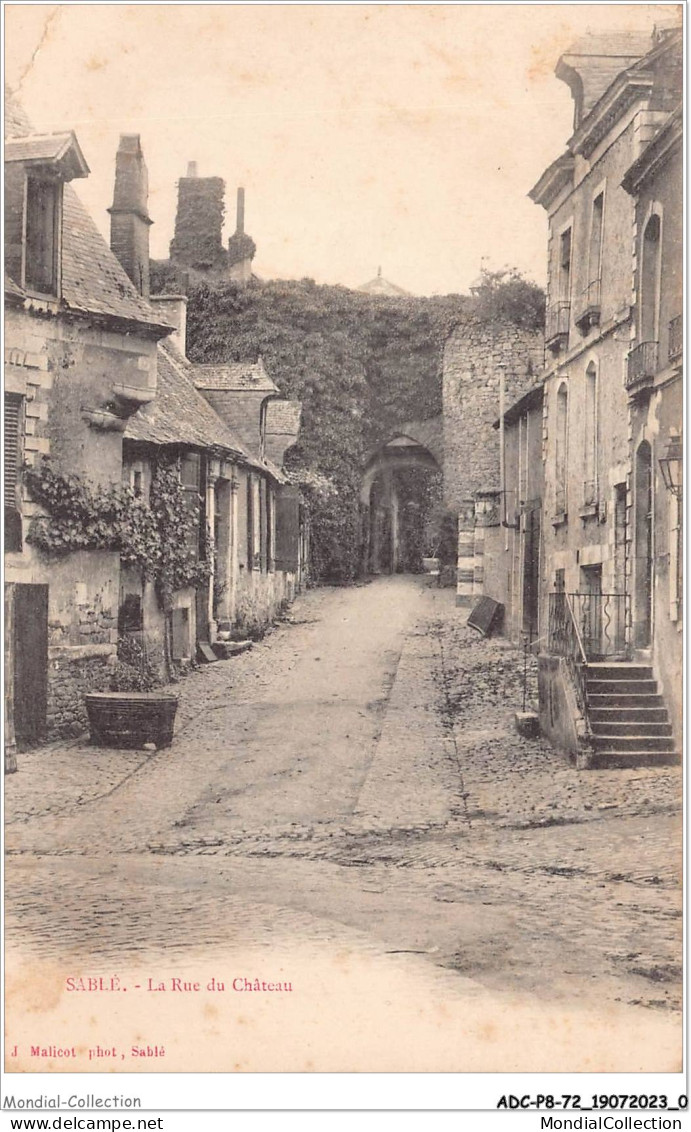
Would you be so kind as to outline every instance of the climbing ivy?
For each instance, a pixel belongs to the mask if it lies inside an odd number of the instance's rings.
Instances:
[[[516,271],[495,272],[483,271],[472,295],[378,297],[338,286],[321,286],[308,279],[289,281],[251,279],[246,285],[225,281],[193,281],[169,263],[152,263],[152,291],[184,291],[188,296],[188,354],[193,361],[207,363],[252,359],[260,354],[283,396],[300,400],[304,406],[299,444],[288,455],[288,463],[297,479],[313,472],[333,486],[333,492],[309,494],[313,578],[339,582],[351,581],[359,569],[359,499],[362,470],[366,457],[406,422],[433,417],[442,411],[442,357],[444,344],[454,324],[470,316],[484,321],[505,320],[528,329],[540,329],[544,320],[544,294]]]
[[[169,609],[174,591],[203,584],[210,575],[211,547],[207,545],[206,556],[199,558],[198,535],[200,508],[199,496],[186,492],[180,481],[177,457],[161,453],[154,460],[151,488],[148,502],[126,487],[96,486],[77,475],[61,473],[46,457],[37,466],[24,468],[24,480],[32,498],[48,512],[32,519],[27,540],[48,556],[61,556],[81,550],[101,550],[118,552],[123,563],[139,571],[144,579],[154,581],[162,609]]]

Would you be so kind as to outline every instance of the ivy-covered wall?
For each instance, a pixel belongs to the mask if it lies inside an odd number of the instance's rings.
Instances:
[[[310,280],[251,282],[247,284],[193,282],[172,263],[152,263],[152,291],[188,293],[188,356],[196,362],[254,359],[261,353],[268,371],[284,396],[303,402],[302,427],[298,446],[288,453],[288,465],[315,473],[323,490],[308,491],[312,537],[312,569],[314,578],[345,582],[352,580],[359,568],[359,491],[364,457],[407,421],[435,416],[442,411],[442,353],[452,325],[465,314],[474,314],[482,323],[504,322],[529,331],[541,328],[544,318],[543,292],[514,272],[485,274],[472,296],[453,295],[427,298],[375,296],[337,286],[320,286]]]

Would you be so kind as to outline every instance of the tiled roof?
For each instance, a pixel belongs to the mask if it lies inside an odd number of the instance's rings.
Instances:
[[[298,401],[291,401],[275,399],[268,402],[266,409],[266,435],[286,435],[297,436],[299,431],[302,411],[302,403]]]
[[[183,445],[199,449],[214,450],[254,470],[268,473],[279,482],[285,482],[285,475],[270,461],[261,461],[250,454],[196,389],[192,380],[193,366],[173,345],[159,344],[157,358],[158,383],[155,399],[129,418],[124,434],[125,439],[158,445]]]
[[[39,135],[35,134],[19,137],[8,138],[5,143],[4,161],[19,161],[33,163],[41,163],[62,164],[64,179],[70,179],[75,176],[87,176],[89,170],[74,133],[69,131],[65,132]]]
[[[129,278],[101,235],[72,186],[66,185],[64,189],[63,221],[62,298],[64,306],[73,310],[106,315],[162,327],[168,325],[137,292]]]
[[[278,393],[278,389],[267,373],[260,357],[256,363],[246,361],[217,364],[194,364],[194,379],[196,388],[214,390],[255,390]]]

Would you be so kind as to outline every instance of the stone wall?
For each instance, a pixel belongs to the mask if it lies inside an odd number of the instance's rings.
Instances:
[[[48,695],[46,726],[46,736],[48,740],[75,737],[89,728],[84,698],[86,692],[108,690],[115,658],[115,652],[101,646],[85,646],[81,648],[69,647],[53,647],[49,651]]]
[[[458,324],[447,340],[444,351],[443,368],[444,503],[458,518],[457,604],[469,605],[484,592],[484,520],[478,521],[478,496],[499,491],[500,486],[499,433],[492,427],[500,413],[500,388],[502,368],[505,380],[505,410],[535,384],[543,363],[543,338],[541,333],[525,331],[510,323],[492,325],[468,319]]]
[[[253,637],[263,635],[267,628],[294,599],[296,591],[295,574],[282,571],[261,572],[253,570],[243,572],[238,585],[235,623],[234,627],[236,635]]]
[[[5,358],[6,391],[21,398],[19,441],[22,462],[34,466],[46,455],[61,472],[76,473],[100,486],[120,485],[122,469],[122,432],[95,422],[112,423],[112,415],[105,411],[118,385],[154,388],[156,379],[155,343],[133,334],[117,333],[82,320],[40,319],[24,311],[10,310],[6,313]],[[86,725],[82,693],[107,686],[116,651],[120,561],[117,553],[93,551],[48,557],[28,541],[32,521],[43,509],[31,499],[20,477],[16,496],[21,525],[21,547],[6,554],[6,584],[48,585],[48,707],[46,729],[48,737],[74,735]],[[12,746],[15,735],[8,733],[7,744]]]
[[[467,319],[457,326],[446,342],[443,359],[444,494],[446,505],[456,511],[479,491],[499,490],[499,434],[492,427],[499,416],[500,365],[504,366],[506,386],[506,409],[536,383],[543,364],[543,337],[541,332],[528,332],[510,324],[493,326]]]

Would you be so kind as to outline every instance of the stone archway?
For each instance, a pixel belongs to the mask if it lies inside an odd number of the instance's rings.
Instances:
[[[395,435],[370,455],[364,468],[360,495],[361,511],[361,573],[392,573],[410,568],[410,548],[407,543],[411,521],[415,524],[414,503],[406,496],[404,472],[419,470],[422,476],[442,472],[441,460],[415,433],[422,430],[407,425],[405,430]],[[430,433],[429,422],[420,422],[428,426],[426,432]]]

